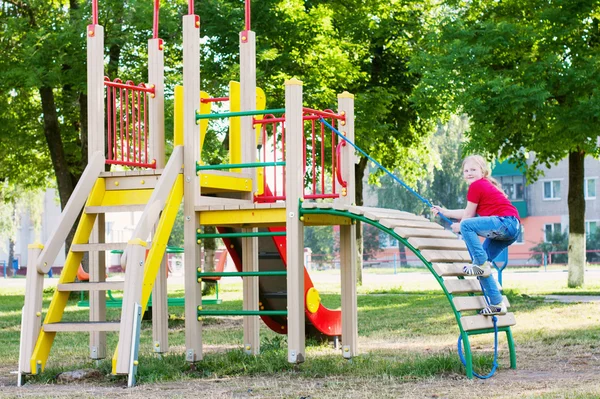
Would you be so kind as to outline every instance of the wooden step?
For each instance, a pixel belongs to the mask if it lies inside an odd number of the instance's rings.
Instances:
[[[433,263],[432,265],[437,274],[441,277],[446,276],[465,276],[463,269],[464,266],[470,265],[470,263]],[[486,277],[490,275],[490,273],[484,273],[482,277]]]
[[[453,300],[454,305],[457,311],[461,311],[480,310],[486,307],[487,304],[483,296],[463,296],[459,297],[454,297]],[[503,302],[506,304],[507,308],[510,306],[509,302],[506,296],[503,296]]]
[[[57,323],[43,324],[42,328],[46,332],[102,332],[104,331],[108,332],[119,331],[120,326],[120,322],[61,322]]]
[[[465,250],[467,249],[464,241],[454,238],[445,239],[439,238],[416,238],[412,237],[407,240],[412,246],[420,250],[425,249],[457,250]]]
[[[453,294],[468,293],[482,293],[480,282],[475,278],[472,279],[456,279],[444,280],[444,284],[449,293]]]
[[[426,228],[395,227],[394,230],[395,233],[404,238],[418,237],[437,238],[452,238],[456,240],[457,236],[449,230],[434,229]]]
[[[415,215],[410,213],[397,211],[393,212],[366,211],[364,214],[364,217],[374,220],[388,219],[399,220],[410,220],[424,222],[429,222],[429,220],[421,216]]]
[[[89,206],[85,207],[84,212],[87,214],[101,214],[106,213],[129,212],[134,212],[143,211],[146,205],[144,204],[138,204],[134,205],[129,205],[107,206]]]
[[[428,261],[434,263],[434,262],[451,263],[462,262],[462,263],[472,261],[468,251],[435,250],[422,250],[421,253]]]
[[[128,244],[123,242],[124,243],[108,243],[76,244],[72,244],[70,250],[73,252],[95,252],[115,250],[124,250]]]
[[[461,317],[461,323],[463,327],[464,331],[472,331],[477,330],[494,328],[493,320],[491,316],[473,315],[475,316],[465,316]],[[515,317],[513,313],[508,313],[501,316],[497,316],[497,327],[503,327],[512,326],[516,325],[516,321]]]
[[[100,173],[100,177],[107,178],[114,177],[137,176],[159,176],[163,173],[163,169],[137,169],[135,170],[103,172]]]
[[[444,230],[443,226],[435,223],[430,222],[426,219],[418,220],[409,220],[393,219],[388,218],[384,219],[380,219],[379,222],[382,225],[387,228],[394,229],[397,227],[405,228],[403,227],[416,228],[437,230]]]
[[[85,291],[105,291],[109,290],[122,291],[124,290],[124,281],[107,281],[105,282],[88,282],[66,283],[62,283],[57,285],[57,290],[60,292]]]

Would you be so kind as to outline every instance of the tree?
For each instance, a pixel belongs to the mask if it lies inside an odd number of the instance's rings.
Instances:
[[[440,7],[439,16],[433,20],[431,31],[422,42],[423,50],[411,65],[413,72],[423,77],[413,97],[423,117],[436,118],[463,111],[470,116],[471,129],[467,134],[469,139],[468,150],[503,159],[510,158],[521,167],[525,167],[528,180],[533,182],[540,174],[539,165],[549,166],[564,158],[569,157],[569,287],[582,286],[585,257],[584,221],[585,203],[583,195],[584,159],[586,155],[600,156],[597,144],[600,103],[599,78],[596,65],[600,60],[599,3],[592,0],[565,1],[529,0],[509,0],[494,2],[449,0]],[[536,155],[527,159],[531,151]]]

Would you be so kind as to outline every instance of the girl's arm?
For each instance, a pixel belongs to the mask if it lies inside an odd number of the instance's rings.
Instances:
[[[457,209],[451,210],[438,206],[433,206],[431,209],[434,215],[436,215],[440,213],[449,218],[454,219],[462,220],[464,215],[465,210],[461,209]]]
[[[462,209],[463,214],[461,220],[462,220],[475,217],[478,204],[468,201],[466,207],[463,211]]]

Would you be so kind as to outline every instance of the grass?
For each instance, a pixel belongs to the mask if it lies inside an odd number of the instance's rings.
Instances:
[[[451,376],[463,379],[464,369],[456,353],[457,326],[446,300],[432,277],[427,281],[412,281],[405,275],[402,280],[402,287],[392,281],[358,288],[358,318],[361,353],[350,362],[342,358],[339,351],[329,344],[307,340],[306,361],[300,367],[287,363],[287,337],[276,334],[263,325],[261,329],[261,356],[246,356],[241,349],[243,332],[241,317],[204,317],[203,341],[205,346],[205,358],[194,365],[187,363],[183,354],[185,347],[183,308],[170,308],[169,331],[170,353],[159,358],[152,351],[152,323],[144,320],[142,327],[138,380],[141,384],[159,381],[181,381],[202,378],[212,379],[233,377],[272,376],[313,379],[338,377],[352,379],[386,378],[403,381],[425,380],[432,377]],[[597,305],[553,303],[545,302],[542,295],[553,294],[591,295],[600,293],[600,282],[588,282],[585,289],[570,289],[566,287],[566,273],[562,283],[538,278],[534,282],[519,278],[519,272],[505,274],[505,292],[513,309],[517,309],[518,325],[514,329],[515,341],[526,351],[545,350],[548,354],[571,350],[598,353],[600,334]],[[125,377],[110,377],[110,358],[96,363],[89,362],[87,338],[79,334],[58,333],[46,369],[43,373],[30,379],[34,385],[54,382],[59,372],[87,367],[98,368],[104,376],[96,383],[110,385]],[[0,367],[16,369],[19,348],[20,310],[23,304],[23,289],[11,288],[0,291]],[[474,367],[480,373],[487,374],[492,364],[492,336],[472,336],[472,346],[475,350]],[[226,310],[242,309],[242,284],[237,282],[224,284],[219,288],[223,304],[204,307]],[[339,282],[318,283],[323,304],[333,308],[340,307]],[[87,320],[88,310],[75,306],[79,296],[73,295],[69,302],[66,320]],[[508,358],[505,339],[501,337],[501,367],[508,368]],[[117,333],[108,333],[108,353],[112,353],[117,343]],[[120,309],[107,309],[108,319],[118,320]],[[53,290],[45,289],[43,309],[48,307]],[[183,288],[171,287],[171,297],[183,296]],[[572,391],[573,398],[598,397]]]

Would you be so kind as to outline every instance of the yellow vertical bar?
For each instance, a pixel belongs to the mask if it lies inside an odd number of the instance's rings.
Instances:
[[[184,90],[183,86],[175,86],[174,95],[174,146],[178,146],[183,145],[184,138],[183,131],[183,125],[184,103],[183,98],[184,94]]]

